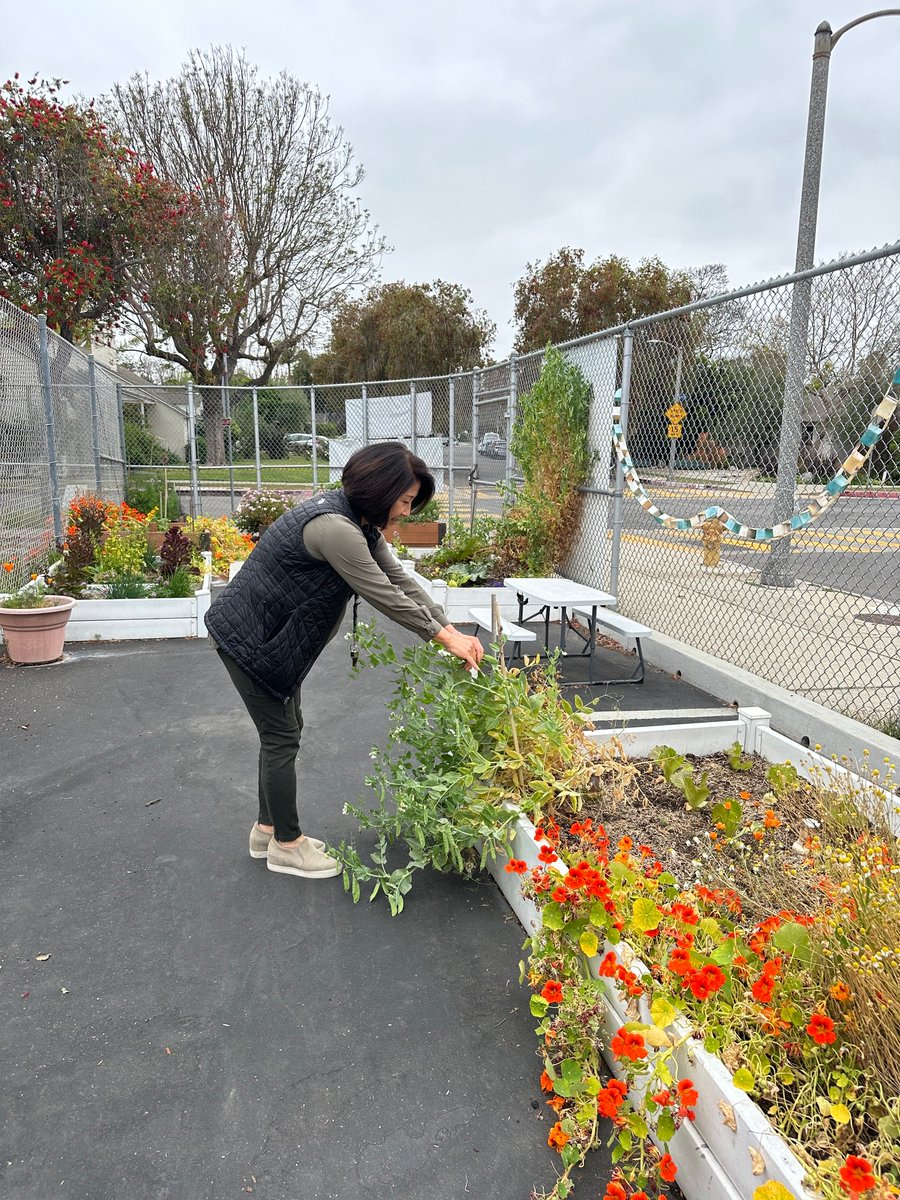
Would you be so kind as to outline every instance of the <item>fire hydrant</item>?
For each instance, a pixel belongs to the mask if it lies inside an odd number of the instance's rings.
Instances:
[[[724,525],[718,517],[707,521],[701,527],[701,534],[703,549],[703,566],[708,567],[714,567],[719,564],[721,553],[721,546],[724,533]]]

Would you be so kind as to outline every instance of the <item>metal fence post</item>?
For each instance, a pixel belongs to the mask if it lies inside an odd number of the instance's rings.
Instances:
[[[362,409],[362,435],[363,445],[369,445],[369,422],[368,401],[367,386],[364,382],[361,389]]]
[[[449,406],[448,423],[448,527],[455,511],[454,469],[455,465],[455,432],[456,428],[455,415],[455,379],[450,376],[448,402]]]
[[[314,492],[318,487],[318,463],[317,440],[317,418],[314,387],[310,386],[310,412],[311,434],[312,439],[311,446],[312,474],[312,481]]]
[[[617,456],[614,492],[612,528],[612,541],[610,558],[609,591],[618,598],[618,588],[623,517],[624,483],[624,468]],[[620,399],[620,423],[623,434],[627,439],[628,414],[633,355],[633,330],[627,327],[624,334],[623,352],[622,385],[619,393]]]
[[[60,544],[63,539],[60,486],[55,431],[55,419],[54,414],[46,316],[40,315],[38,319],[39,345],[44,413],[46,427],[50,492],[55,539]]]
[[[509,394],[506,418],[506,440],[507,446],[506,450],[505,479],[506,487],[510,488],[512,484],[512,465],[513,459],[511,446],[513,431],[516,419],[517,409],[517,396],[518,378],[517,355],[513,350],[509,357],[510,378],[509,385]]]
[[[124,498],[127,487],[128,466],[124,424],[124,399],[123,386],[117,382],[116,387],[117,418],[122,466],[122,497]]]
[[[191,480],[191,498],[190,507],[192,520],[200,514],[200,495],[198,473],[197,440],[196,431],[196,418],[193,381],[189,381],[187,385],[187,392],[190,456]]]
[[[231,420],[230,389],[227,374],[223,374],[221,387],[222,395],[222,411],[225,422],[225,426],[229,473],[229,487],[231,515],[234,516],[235,506],[235,488],[232,427]]]
[[[417,402],[416,385],[414,381],[410,383],[411,434],[410,447],[413,453],[416,453],[417,443]]]
[[[87,359],[92,438],[92,448],[94,461],[95,479],[95,493],[100,496],[102,484],[101,474],[99,418],[96,383],[95,360],[93,354],[88,354]]]
[[[479,374],[476,368],[472,373],[472,466],[470,476],[470,530],[474,528],[477,499],[478,453],[478,430],[479,426],[478,409],[478,392]]]
[[[256,478],[256,486],[259,491],[262,487],[261,463],[258,398],[257,387],[252,387],[252,406],[254,437],[254,447]]]

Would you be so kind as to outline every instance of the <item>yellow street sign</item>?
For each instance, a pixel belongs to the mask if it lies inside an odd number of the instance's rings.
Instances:
[[[681,423],[687,415],[686,409],[679,403],[675,402],[667,409],[665,414],[669,421],[673,423]]]
[[[670,439],[682,439],[682,424],[673,422],[668,425],[667,432],[667,437]]]

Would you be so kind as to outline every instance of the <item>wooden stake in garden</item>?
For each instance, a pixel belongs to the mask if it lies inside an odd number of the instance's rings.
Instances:
[[[498,599],[495,593],[491,598],[491,614],[492,642],[498,646],[498,669],[504,674],[508,674],[504,651],[504,639]],[[507,698],[507,708],[513,745],[517,756],[521,757],[516,725],[514,714]],[[525,782],[523,769],[521,765],[516,768],[516,778],[520,789],[524,794],[525,788]]]

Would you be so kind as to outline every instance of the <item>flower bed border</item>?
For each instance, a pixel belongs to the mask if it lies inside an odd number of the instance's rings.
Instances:
[[[799,1200],[814,1200],[815,1194],[805,1184],[806,1170],[754,1101],[732,1084],[731,1072],[698,1041],[687,1040],[675,1053],[679,1076],[692,1078],[699,1093],[695,1123],[684,1122],[667,1147],[678,1166],[678,1184],[686,1200],[752,1200],[754,1190],[772,1179],[784,1185]],[[637,729],[626,734],[601,730],[587,733],[592,740],[607,741],[614,735],[622,739],[630,756],[642,757],[658,744],[670,745],[680,753],[706,754],[727,749],[738,740],[745,752],[755,752],[773,762],[791,762],[805,779],[814,779],[821,770],[850,775],[860,791],[875,792],[870,783],[771,729],[769,714],[760,708],[738,709],[737,718],[696,724],[667,724]],[[528,935],[539,930],[541,919],[537,906],[522,894],[519,876],[505,871],[505,861],[491,860],[489,870]],[[508,856],[525,861],[530,869],[540,866],[533,824],[525,817],[518,818]],[[628,1020],[624,1004],[612,982],[601,979],[609,1038]],[[639,975],[648,973],[645,965],[623,944],[606,943],[591,962],[595,978],[601,955],[612,951],[617,959]],[[652,1023],[646,999],[639,1000],[640,1020]],[[605,1046],[603,1055],[611,1071],[618,1073],[618,1062]],[[755,1175],[751,1151],[763,1158],[765,1171]],[[672,1027],[677,1038],[687,1033],[689,1028],[679,1020]],[[898,814],[890,812],[892,823],[896,828]]]
[[[428,579],[412,569],[407,568],[410,575],[445,611],[452,624],[471,624],[472,620],[469,614],[469,608],[490,606],[493,595],[498,598],[501,616],[511,620],[518,619],[518,603],[510,590],[504,587],[450,587],[444,579]]]
[[[206,573],[200,588],[189,598],[169,598],[77,600],[67,625],[65,643],[78,642],[194,638],[207,638],[204,616],[211,603],[211,575]]]

